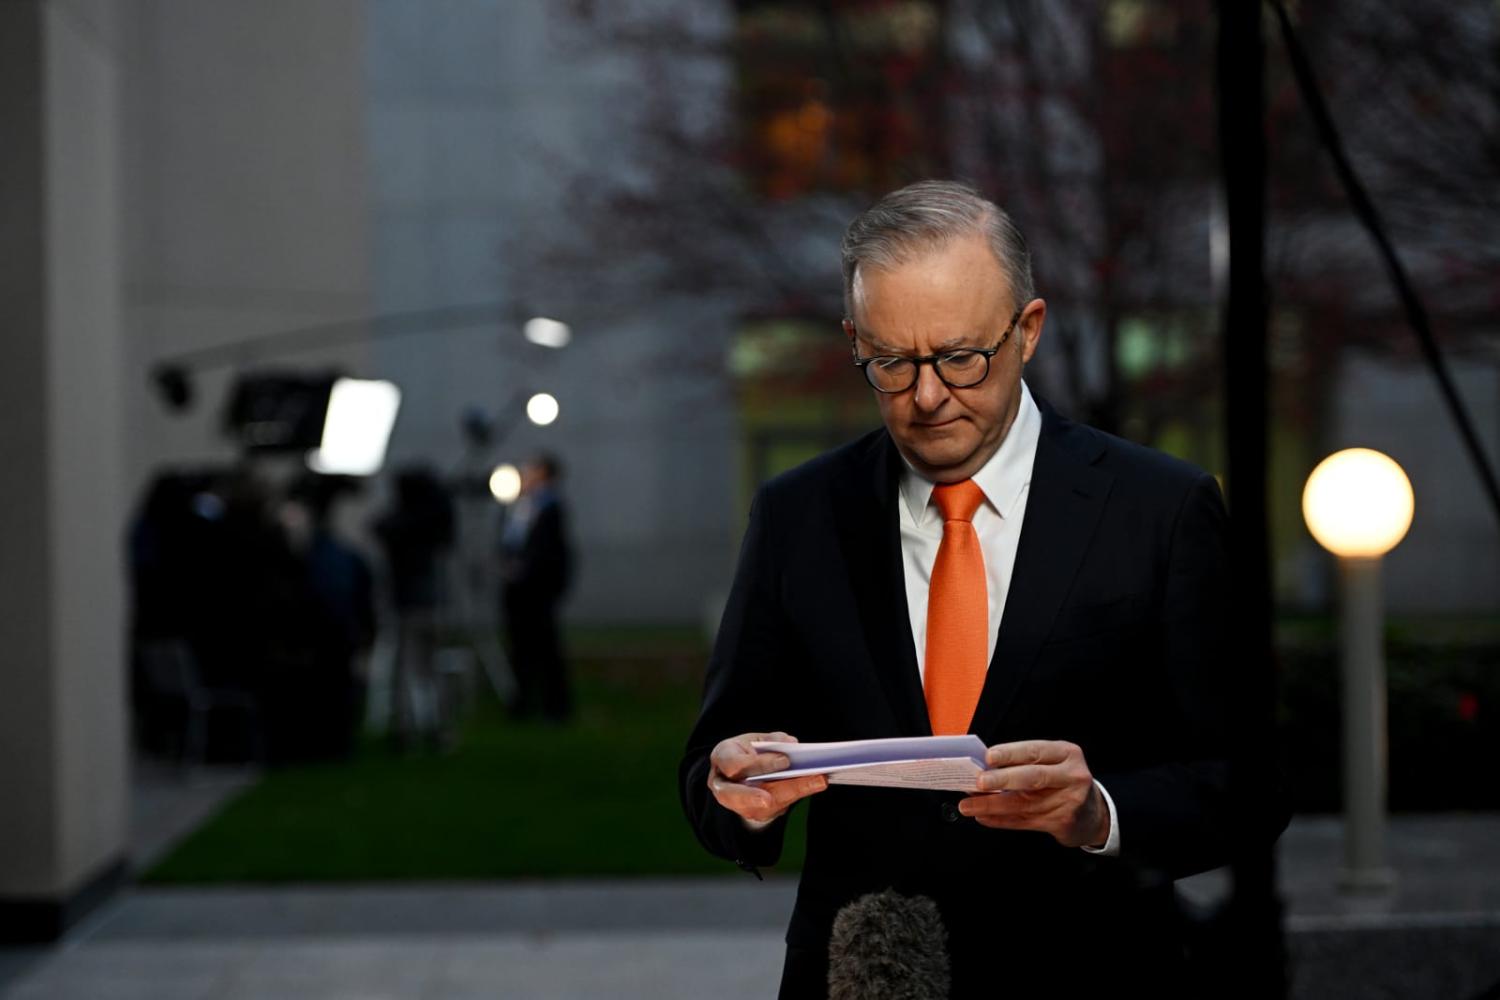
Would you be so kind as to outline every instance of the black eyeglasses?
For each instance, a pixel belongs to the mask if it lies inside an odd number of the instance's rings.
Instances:
[[[919,356],[904,356],[896,355],[859,357],[857,342],[853,343],[854,365],[863,370],[867,382],[876,390],[883,393],[899,393],[911,388],[916,383],[921,365],[931,363],[938,377],[948,386],[954,388],[968,388],[983,382],[988,375],[991,358],[998,352],[1015,328],[1024,310],[1024,306],[1017,310],[996,345],[990,348],[957,348],[933,355]],[[846,320],[848,331],[855,332],[852,320]]]

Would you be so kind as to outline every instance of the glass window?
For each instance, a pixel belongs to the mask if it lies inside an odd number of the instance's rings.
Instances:
[[[938,3],[844,0],[819,5],[782,2],[741,2],[736,45],[739,80],[740,159],[749,185],[765,198],[786,199],[821,191],[883,191],[919,177],[942,173],[941,10]]]

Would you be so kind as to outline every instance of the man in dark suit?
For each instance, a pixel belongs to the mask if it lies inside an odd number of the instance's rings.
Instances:
[[[1020,376],[1041,338],[1047,305],[1034,296],[1026,243],[1002,210],[961,185],[928,181],[888,195],[852,223],[843,241],[847,337],[881,407],[884,428],[776,478],[758,492],[680,776],[684,810],[704,846],[748,869],[775,863],[790,806],[810,795],[806,861],[788,934],[782,996],[824,995],[830,927],[838,909],[865,893],[891,888],[936,900],[949,934],[954,996],[1067,996],[1137,985],[1166,996],[1182,989],[1183,956],[1170,880],[1223,865],[1236,838],[1276,836],[1286,817],[1270,792],[1229,785],[1229,758],[1240,749],[1228,702],[1239,691],[1223,644],[1226,609],[1225,512],[1216,480],[1183,462],[1071,422],[1033,398]],[[788,767],[785,755],[754,752],[750,742],[765,737],[819,741],[934,734],[977,733],[990,749],[974,794],[835,786],[819,776],[751,784],[744,779]]]
[[[502,601],[517,689],[511,712],[518,718],[539,715],[551,722],[567,722],[573,710],[572,695],[558,632],[557,610],[571,580],[572,555],[568,540],[565,509],[560,494],[561,465],[556,457],[543,453],[522,469],[522,491],[502,529]]]

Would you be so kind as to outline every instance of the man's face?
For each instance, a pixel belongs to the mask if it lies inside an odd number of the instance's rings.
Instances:
[[[949,244],[890,270],[861,268],[855,275],[852,290],[853,329],[849,331],[860,356],[885,355],[928,356],[961,347],[993,348],[1017,309],[1026,305],[1020,320],[991,362],[986,379],[968,388],[949,388],[929,363],[919,366],[917,384],[901,393],[876,393],[884,422],[901,452],[920,474],[935,482],[956,482],[970,477],[998,450],[1019,409],[1021,367],[1034,355],[1045,317],[1045,303],[1038,298],[1028,303],[1014,302],[1005,275],[982,235],[953,239]]]

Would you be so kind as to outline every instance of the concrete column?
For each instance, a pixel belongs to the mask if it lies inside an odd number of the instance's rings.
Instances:
[[[122,495],[116,96],[115,4],[109,0],[8,0],[0,5],[0,289],[0,643],[0,940],[53,938],[121,875],[127,833],[123,534],[125,513]]]

